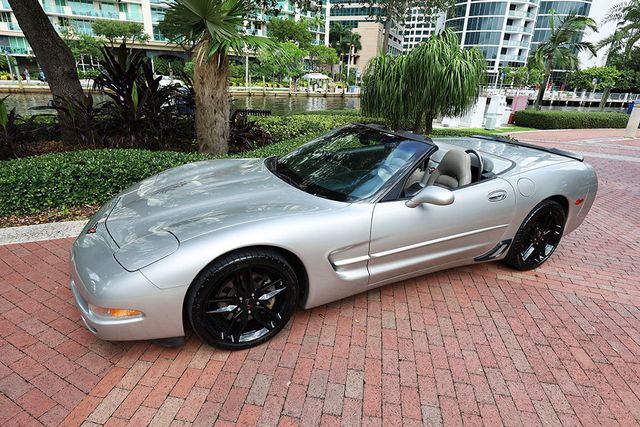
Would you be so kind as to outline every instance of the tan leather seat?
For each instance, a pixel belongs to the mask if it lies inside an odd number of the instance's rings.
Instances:
[[[471,183],[471,162],[470,155],[461,150],[451,149],[444,155],[437,168],[429,175],[426,183],[427,186],[434,185],[449,189],[454,189]]]

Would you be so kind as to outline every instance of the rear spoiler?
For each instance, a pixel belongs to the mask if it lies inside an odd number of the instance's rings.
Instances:
[[[583,162],[584,158],[582,155],[568,151],[556,148],[548,148],[532,144],[525,143],[509,137],[504,137],[488,135],[473,135],[474,138],[487,140],[499,142],[522,147],[542,151],[561,156],[569,158]]]

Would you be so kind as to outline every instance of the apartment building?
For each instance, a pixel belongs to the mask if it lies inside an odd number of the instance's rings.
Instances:
[[[140,23],[149,37],[147,41],[140,43],[135,43],[133,47],[145,49],[150,56],[169,54],[184,56],[181,48],[168,42],[161,33],[158,27],[168,6],[166,0],[39,0],[42,6],[55,28],[61,31],[67,27],[80,34],[93,35],[92,24],[95,20],[106,19]],[[276,10],[269,13],[257,8],[252,16],[245,23],[246,32],[256,35],[268,36],[268,22],[275,17],[294,20],[307,19],[313,24],[311,30],[314,35],[314,43],[328,43],[325,36],[325,11],[323,7],[316,11],[302,11],[294,6],[292,1],[284,0],[278,2]],[[7,0],[0,0],[0,51],[12,56],[22,62],[30,60],[33,56],[33,52],[22,32]],[[82,66],[92,64],[78,64]]]

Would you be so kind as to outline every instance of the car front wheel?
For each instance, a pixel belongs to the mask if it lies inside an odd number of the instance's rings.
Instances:
[[[249,249],[224,256],[211,264],[198,276],[191,287],[186,300],[187,315],[195,332],[206,342],[216,347],[228,349],[241,349],[255,346],[270,339],[284,327],[294,313],[298,296],[298,282],[295,272],[286,260],[276,252],[259,249]]]
[[[530,270],[539,267],[551,256],[559,244],[563,234],[566,217],[563,207],[558,203],[552,200],[545,200],[536,206],[525,219],[514,239],[508,254],[504,261],[508,265],[519,270]]]

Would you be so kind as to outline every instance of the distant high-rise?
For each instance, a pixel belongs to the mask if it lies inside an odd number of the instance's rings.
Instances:
[[[555,13],[555,20],[562,19],[572,12],[574,12],[578,15],[589,16],[592,0],[569,0],[559,1],[555,0],[551,1],[543,0],[540,3],[535,29],[532,42],[532,51],[540,41],[548,40],[550,33],[550,26],[551,18]]]
[[[572,11],[579,15],[589,16],[591,0],[516,0],[488,1],[465,0],[458,1],[454,9],[448,14],[445,25],[457,33],[463,47],[478,46],[486,57],[490,80],[496,81],[500,69],[506,67],[516,67],[525,65],[530,54],[538,43],[548,39],[550,35],[550,19],[554,13],[557,19],[562,19]]]
[[[525,65],[529,54],[539,7],[538,0],[479,1],[465,0],[457,3],[454,9],[447,15],[446,27],[452,28],[458,35],[463,47],[479,47],[487,61],[487,66],[490,78],[495,79],[500,69],[507,66],[514,67]]]
[[[443,23],[443,19],[438,17],[432,17],[424,14],[424,12],[419,8],[414,8],[407,9],[404,26],[403,38],[402,43],[403,53],[407,53],[422,42],[429,38]]]

